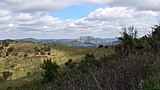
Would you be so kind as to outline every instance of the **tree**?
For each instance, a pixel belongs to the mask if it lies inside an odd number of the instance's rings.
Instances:
[[[52,62],[51,59],[46,59],[48,60],[44,60],[43,64],[41,66],[42,69],[44,69],[44,73],[42,73],[42,75],[44,79],[45,82],[54,82],[56,77],[58,77],[55,75],[57,75],[59,67],[56,63],[57,62]]]

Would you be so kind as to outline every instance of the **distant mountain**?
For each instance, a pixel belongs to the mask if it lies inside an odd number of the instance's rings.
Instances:
[[[40,39],[28,38],[20,39],[16,39],[16,41],[24,42],[28,42],[41,43],[56,44],[66,45],[71,46],[75,46],[82,47],[80,46],[85,47],[97,47],[99,45],[113,45],[118,44],[121,42],[119,41],[115,38],[97,38],[90,36],[80,36],[79,38],[75,39]]]
[[[10,39],[6,39],[4,40],[0,40],[0,42],[14,42],[15,40]]]
[[[15,41],[26,42],[37,42],[39,40],[32,38],[25,38],[23,39],[18,39]]]
[[[96,38],[95,38],[91,36],[81,36],[76,40],[83,43],[88,42],[86,43],[90,42],[91,43],[96,42]]]

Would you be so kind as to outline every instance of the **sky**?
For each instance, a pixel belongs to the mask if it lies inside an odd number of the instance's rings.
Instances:
[[[138,33],[139,38],[144,35],[149,33],[152,29],[150,28],[155,25],[160,23],[160,0],[0,0],[0,39],[15,39],[26,38],[49,39],[71,39],[77,38],[81,36],[92,36],[102,38],[112,38],[119,37],[122,27],[134,26]]]

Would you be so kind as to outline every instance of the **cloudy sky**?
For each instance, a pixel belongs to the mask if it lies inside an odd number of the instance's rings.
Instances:
[[[0,39],[4,39],[8,38],[12,39],[21,38],[40,38],[47,39],[47,38],[51,39],[56,38],[56,39],[61,38],[78,38],[79,36],[83,36],[87,35],[96,37],[107,38],[111,38],[120,36],[119,32],[121,31],[122,26],[135,26],[139,33],[139,36],[146,34],[150,31],[152,26],[159,23],[160,21],[158,18],[160,17],[160,0],[0,0]]]

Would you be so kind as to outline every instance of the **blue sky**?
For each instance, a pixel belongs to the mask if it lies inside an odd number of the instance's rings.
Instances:
[[[70,6],[58,11],[54,12],[52,12],[48,13],[52,16],[57,17],[63,19],[78,19],[86,17],[89,13],[94,11],[95,10],[99,8],[103,8],[108,6],[104,5],[97,5],[87,4],[83,4],[81,5],[76,5]]]
[[[160,0],[156,0],[156,3],[151,0],[122,0],[1,0],[0,5],[0,39],[7,39],[28,38],[51,39],[58,39],[77,38],[81,36],[92,36],[102,38],[110,38],[119,37],[121,30],[122,26],[135,26],[138,32],[140,37],[146,34],[150,31],[152,26],[158,23],[156,18],[160,16]]]

